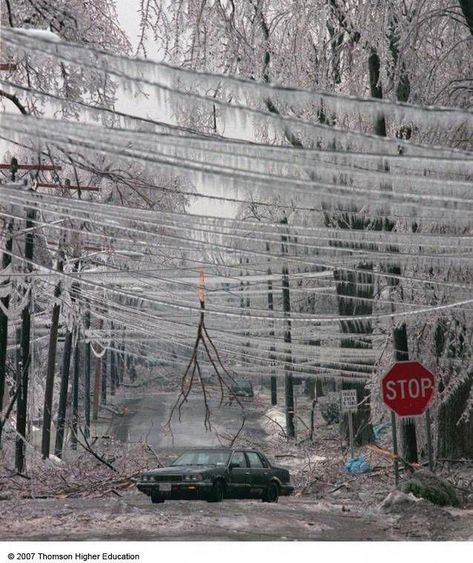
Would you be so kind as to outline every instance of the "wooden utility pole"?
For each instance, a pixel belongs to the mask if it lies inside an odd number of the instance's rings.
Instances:
[[[285,398],[286,420],[286,431],[289,438],[295,438],[295,426],[294,422],[295,416],[294,391],[293,375],[292,372],[293,368],[291,344],[292,343],[291,330],[291,323],[290,316],[291,312],[290,297],[289,276],[287,262],[284,262],[282,269],[282,282],[283,308],[284,314],[286,318],[284,334],[284,342],[288,345],[286,351],[285,376]],[[287,234],[283,233],[281,237],[282,244],[281,245],[283,255],[288,253],[288,249],[287,245],[288,239]],[[281,220],[281,224],[287,225],[287,218],[285,217]]]
[[[21,337],[21,361],[17,375],[17,416],[16,427],[17,435],[16,439],[15,466],[18,473],[23,473],[25,466],[25,447],[26,433],[27,411],[28,390],[30,359],[31,303],[31,288],[28,287],[29,297],[25,306],[22,312]],[[25,267],[26,271],[25,280],[25,284],[29,282],[32,283],[29,274],[32,270],[32,263],[34,252],[34,233],[32,229],[34,225],[36,212],[34,208],[28,208],[26,214],[25,259]]]
[[[17,172],[21,170],[26,172],[31,171],[61,171],[63,167],[54,165],[32,164],[19,164],[16,158],[13,156],[10,163],[0,163],[0,170],[10,170],[11,174],[11,181],[15,182]]]
[[[84,435],[88,438],[90,434],[90,414],[91,392],[91,363],[90,340],[90,333],[88,337],[85,341],[84,346],[85,365],[84,374]],[[90,305],[88,305],[85,315],[85,330],[90,332]]]

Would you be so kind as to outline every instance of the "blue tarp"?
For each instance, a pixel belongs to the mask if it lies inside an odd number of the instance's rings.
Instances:
[[[362,457],[357,458],[353,458],[348,460],[344,466],[346,471],[351,474],[360,474],[369,472],[371,469],[367,461]]]

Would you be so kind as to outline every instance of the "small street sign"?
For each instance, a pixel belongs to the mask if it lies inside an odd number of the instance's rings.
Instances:
[[[347,390],[342,390],[340,395],[341,399],[341,412],[348,414],[349,433],[350,451],[351,459],[355,458],[354,457],[354,442],[353,419],[353,413],[357,413],[358,407],[357,393],[356,389],[351,389]]]
[[[384,403],[400,417],[410,417],[422,415],[433,397],[435,386],[435,376],[420,363],[416,361],[404,361],[395,363],[383,378],[382,383],[382,394]]]
[[[356,412],[358,409],[357,393],[356,389],[352,389],[348,390],[341,390],[341,407],[342,413],[352,412]]]

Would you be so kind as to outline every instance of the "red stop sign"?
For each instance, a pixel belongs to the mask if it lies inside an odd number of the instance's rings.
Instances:
[[[384,403],[392,410],[401,417],[416,416],[421,415],[425,410],[433,396],[435,388],[435,376],[420,363],[416,361],[402,361],[394,364],[384,377],[382,381],[382,392]]]

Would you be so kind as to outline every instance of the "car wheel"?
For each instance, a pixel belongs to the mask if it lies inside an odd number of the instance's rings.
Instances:
[[[219,480],[214,483],[213,490],[209,499],[208,498],[208,502],[220,502],[223,500],[224,496],[224,487],[223,483]]]
[[[151,500],[153,504],[158,503],[164,503],[164,499],[158,495],[156,494],[152,494],[151,496]]]
[[[279,498],[279,487],[277,483],[273,482],[272,482],[270,483],[269,483],[267,488],[262,498],[263,502],[273,503],[277,503]]]

